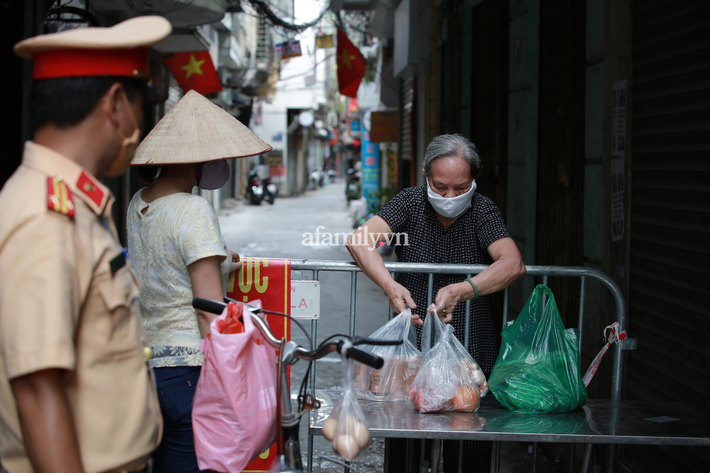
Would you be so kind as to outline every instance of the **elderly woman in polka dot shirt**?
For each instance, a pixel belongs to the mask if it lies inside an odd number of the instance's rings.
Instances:
[[[522,258],[506,227],[498,207],[488,198],[475,192],[477,176],[482,165],[475,145],[462,136],[450,134],[435,137],[427,149],[424,160],[425,185],[403,189],[349,239],[347,246],[353,258],[366,275],[385,291],[395,312],[399,313],[409,307],[413,312],[413,322],[420,326],[427,313],[427,274],[401,274],[396,282],[391,276],[378,252],[370,249],[381,242],[388,241],[392,235],[406,233],[407,238],[395,239],[395,253],[400,261],[424,263],[489,264],[488,268],[467,281],[459,275],[434,275],[435,308],[443,321],[453,323],[456,337],[463,342],[465,326],[465,301],[471,300],[470,351],[488,377],[496,358],[497,334],[490,297],[485,297],[509,286],[526,272]],[[487,442],[464,442],[463,459],[468,471],[490,471],[491,444]],[[444,473],[455,471],[458,462],[458,442],[444,442]],[[400,440],[390,442],[390,472],[403,468],[404,461],[395,460],[405,452]]]

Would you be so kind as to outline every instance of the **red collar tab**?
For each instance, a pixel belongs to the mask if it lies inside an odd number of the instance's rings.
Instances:
[[[75,214],[75,209],[72,194],[68,187],[61,176],[47,177],[47,203],[48,209],[55,211],[73,218]]]
[[[70,49],[41,52],[33,54],[33,80],[73,77],[112,76],[131,77],[148,81],[148,68],[149,48],[145,47],[128,49]]]
[[[100,211],[106,193],[101,189],[99,184],[92,178],[86,172],[82,171],[77,181],[76,185],[79,191],[89,198],[90,201],[94,203]]]

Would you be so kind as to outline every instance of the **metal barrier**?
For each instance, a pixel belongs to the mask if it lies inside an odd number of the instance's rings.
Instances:
[[[526,266],[527,273],[526,277],[543,277],[543,284],[547,285],[548,277],[580,277],[580,300],[578,321],[580,333],[579,346],[581,352],[583,331],[585,292],[585,283],[587,278],[599,281],[610,291],[616,307],[616,318],[622,331],[627,329],[626,316],[626,308],[621,290],[612,278],[600,271],[592,268],[581,267],[539,266]],[[473,265],[395,262],[384,264],[393,277],[398,273],[423,273],[428,274],[427,306],[431,304],[434,298],[433,290],[435,274],[460,274],[468,278],[480,273],[488,267],[487,265]],[[319,280],[320,272],[351,272],[349,319],[349,336],[354,335],[355,325],[357,282],[357,273],[362,271],[354,262],[315,260],[291,260],[291,271],[312,271],[313,280]],[[622,350],[633,349],[635,340],[628,339],[618,344],[613,351],[613,366],[611,392],[611,401],[621,401],[623,363]],[[465,339],[464,346],[469,349],[470,317],[470,309],[471,303],[469,299],[466,303]],[[313,434],[308,433],[308,472],[312,473],[313,455]],[[503,326],[507,324],[509,311],[509,297],[507,287],[504,291]],[[495,442],[494,471],[498,472],[500,465],[500,442]],[[312,320],[311,325],[311,333],[312,343],[316,344],[317,332],[317,320]],[[309,380],[311,390],[315,393],[315,384],[316,368],[314,364]],[[613,459],[616,454],[616,445],[609,445],[609,453]],[[591,454],[591,443],[585,453],[585,463]],[[538,447],[535,443],[535,457]],[[393,314],[390,306],[390,319]],[[459,460],[459,472],[461,467],[461,460]]]

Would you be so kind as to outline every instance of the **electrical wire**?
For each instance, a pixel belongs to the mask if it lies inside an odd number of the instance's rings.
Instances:
[[[282,81],[289,80],[293,78],[301,77],[306,75],[313,74],[315,70],[309,69],[309,70],[303,73],[299,73],[283,78],[279,77],[278,81]],[[329,59],[336,55],[332,53],[328,55],[323,59],[317,62],[313,65],[313,69],[317,66],[325,62]]]
[[[319,15],[316,19],[310,22],[299,24],[288,23],[277,16],[271,9],[268,3],[263,0],[244,0],[249,2],[259,14],[266,16],[272,25],[293,31],[300,32],[304,31],[317,24],[321,20],[331,7],[331,2],[329,2],[322,12]]]

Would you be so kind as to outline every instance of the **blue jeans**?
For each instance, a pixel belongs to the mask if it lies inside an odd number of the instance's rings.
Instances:
[[[167,367],[154,369],[159,401],[164,422],[164,428],[162,440],[160,445],[153,455],[153,473],[199,473],[195,451],[191,416],[193,398],[200,373],[201,367]]]

